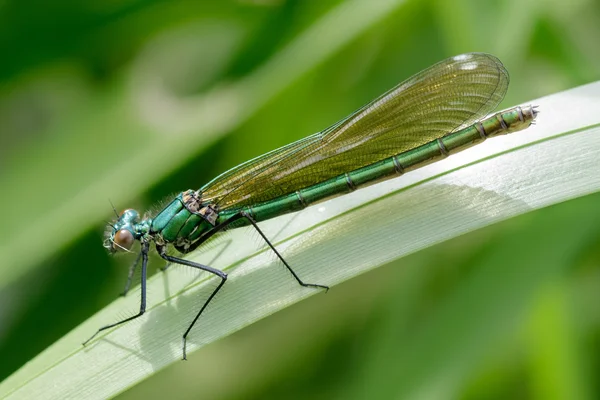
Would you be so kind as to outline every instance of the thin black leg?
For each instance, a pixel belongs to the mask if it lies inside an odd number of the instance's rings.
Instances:
[[[168,255],[165,253],[165,249],[157,246],[157,251],[162,258],[171,263],[175,263],[195,268],[214,274],[221,278],[221,282],[205,302],[183,335],[183,360],[187,360],[186,349],[186,345],[187,337],[191,330],[202,313],[217,293],[225,283],[227,279],[227,274],[220,270],[201,264]]]
[[[327,291],[329,290],[329,286],[317,284],[307,283],[301,280],[299,276],[295,272],[287,262],[280,254],[259,228],[257,224],[250,216],[245,213],[241,213],[243,218],[246,218],[261,236],[268,245],[286,267],[301,286],[308,287],[321,288]]]
[[[142,252],[140,252],[137,257],[134,263],[131,265],[129,269],[127,281],[124,289],[122,293],[121,292],[121,296],[126,296],[130,288],[135,271],[140,260],[142,255]]]
[[[149,243],[143,243],[141,253],[142,259],[141,282],[141,290],[140,309],[138,314],[115,323],[104,326],[98,329],[98,331],[83,343],[84,346],[102,331],[116,326],[132,320],[137,318],[144,314],[146,307],[146,287],[147,267],[148,259]]]
[[[306,283],[299,277],[287,262],[276,249],[260,229],[257,224],[247,213],[240,211],[225,221],[217,225],[189,247],[185,252],[188,253],[194,250],[199,246],[206,241],[216,233],[225,229],[230,225],[238,220],[245,219],[250,223],[286,267],[301,286],[306,287],[322,288],[328,291],[329,287],[325,285]]]

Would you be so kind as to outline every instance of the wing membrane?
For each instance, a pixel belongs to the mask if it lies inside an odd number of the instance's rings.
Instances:
[[[204,199],[216,203],[222,208],[235,208],[267,201],[411,149],[474,123],[493,111],[504,97],[509,83],[508,73],[500,61],[491,55],[480,53],[469,53],[444,60],[420,72],[324,131],[313,135],[263,155],[238,166],[217,177],[202,188]]]

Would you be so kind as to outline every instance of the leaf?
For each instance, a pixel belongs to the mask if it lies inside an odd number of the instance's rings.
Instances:
[[[600,105],[600,82],[591,84],[534,101],[541,111],[537,124],[524,131],[489,141],[459,154],[406,175],[309,208],[302,212],[273,219],[261,225],[300,276],[307,281],[330,285],[334,291],[336,284],[423,248],[510,217],[598,191],[600,184],[596,155],[600,150],[600,120],[596,111]],[[101,326],[114,320],[121,309],[137,307],[139,299],[132,296],[117,300],[74,330],[0,384],[0,395],[16,398],[55,398],[82,397],[101,398],[113,396],[168,365],[179,361],[181,354],[181,335],[217,283],[217,279],[204,275],[197,279],[183,269],[173,269],[164,274],[157,274],[148,280],[148,291],[151,295],[147,313],[141,319],[120,326],[101,335],[85,348],[79,344]],[[193,358],[193,351],[304,298],[318,294],[326,298],[319,290],[300,287],[268,251],[254,251],[257,239],[243,229],[232,231],[210,248],[197,250],[189,258],[226,270],[230,277],[226,285],[197,323],[188,340],[188,353]]]

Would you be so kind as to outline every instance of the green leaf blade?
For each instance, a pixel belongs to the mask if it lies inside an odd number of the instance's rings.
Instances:
[[[405,176],[317,205],[299,213],[274,219],[261,225],[303,279],[332,286],[403,256],[448,239],[510,217],[600,190],[600,175],[597,171],[597,155],[600,151],[600,120],[595,113],[600,106],[600,81],[535,101],[541,111],[537,125],[522,132],[491,141]],[[100,326],[115,320],[121,310],[135,308],[139,300],[134,294],[115,301],[23,367],[0,385],[0,396],[10,398],[34,398],[42,394],[46,398],[85,397],[98,398],[114,396],[168,365],[178,361],[181,356],[181,335],[197,312],[199,306],[217,283],[203,274],[199,279],[178,268],[149,278],[148,285],[150,295],[148,312],[137,321],[120,326],[100,336],[84,348],[80,344]],[[317,290],[300,287],[268,251],[255,251],[256,242],[243,229],[230,232],[210,248],[197,251],[189,258],[227,270],[230,279],[192,331],[188,344],[189,357],[194,357],[195,350],[309,296],[319,294],[325,302],[328,298]]]

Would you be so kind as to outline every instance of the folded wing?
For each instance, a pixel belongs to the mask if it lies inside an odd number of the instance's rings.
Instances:
[[[491,55],[480,53],[469,53],[444,60],[420,72],[324,131],[313,135],[263,155],[238,166],[217,177],[202,188],[203,198],[216,204],[224,210],[267,201],[403,152],[470,125],[481,119],[495,109],[505,95],[509,81],[508,73],[500,61]]]

